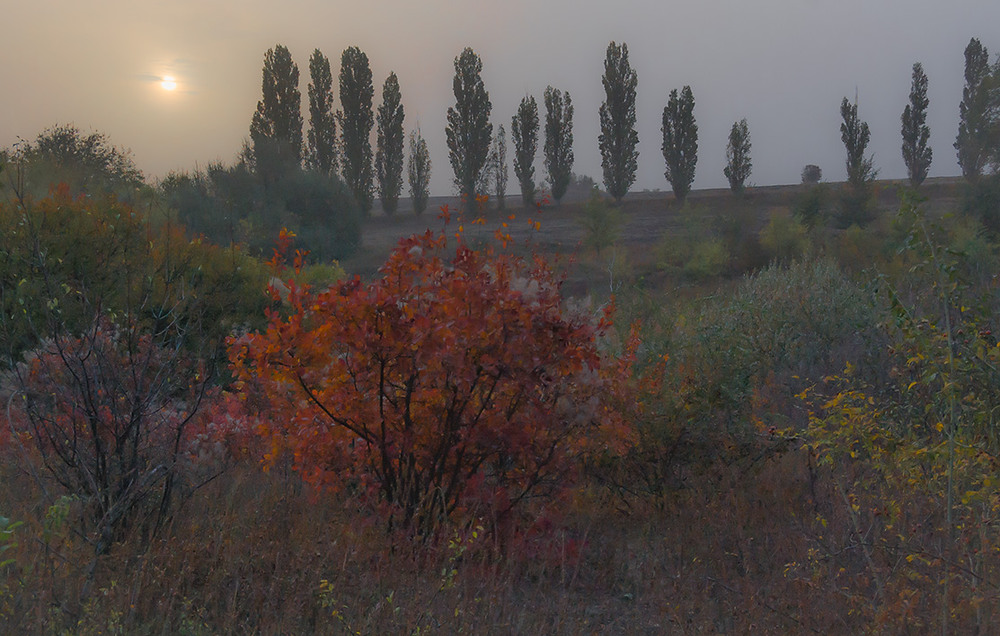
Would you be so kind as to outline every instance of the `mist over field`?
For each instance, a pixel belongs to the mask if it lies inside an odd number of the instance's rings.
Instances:
[[[232,162],[243,142],[259,93],[262,53],[279,42],[289,47],[303,74],[300,88],[305,94],[308,56],[317,47],[334,61],[347,46],[359,46],[371,59],[376,90],[390,70],[399,75],[408,130],[419,125],[428,142],[434,170],[431,193],[452,194],[444,136],[446,107],[452,103],[453,60],[467,45],[483,57],[483,78],[493,104],[492,120],[508,125],[522,95],[540,97],[547,84],[571,93],[576,107],[575,172],[601,179],[597,142],[602,63],[608,41],[627,42],[639,79],[637,105],[640,159],[635,189],[670,189],[663,176],[659,118],[670,90],[690,84],[696,97],[701,149],[695,189],[724,186],[725,140],[732,122],[747,117],[754,146],[755,185],[796,183],[803,164],[818,164],[829,181],[845,178],[837,110],[842,97],[859,98],[861,116],[872,128],[871,149],[882,178],[906,176],[899,150],[899,117],[906,100],[912,63],[922,62],[929,78],[929,122],[935,157],[930,176],[958,175],[953,148],[962,82],[962,51],[969,37],[989,35],[979,27],[1000,23],[1000,4],[986,0],[949,2],[894,0],[888,2],[787,0],[664,3],[632,0],[614,3],[515,0],[509,3],[384,0],[372,3],[294,0],[280,7],[264,2],[177,2],[146,9],[122,0],[82,3],[54,0],[5,6],[0,83],[5,89],[0,145],[6,147],[58,122],[107,133],[118,144],[132,149],[139,167],[151,178],[217,161]],[[178,89],[168,94],[158,84],[163,76],[177,77]]]

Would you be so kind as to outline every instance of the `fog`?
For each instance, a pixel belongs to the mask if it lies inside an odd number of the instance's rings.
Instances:
[[[361,46],[372,63],[377,103],[384,78],[392,70],[399,76],[409,130],[419,125],[429,144],[433,166],[432,194],[452,192],[452,175],[444,139],[445,111],[452,102],[453,60],[465,46],[472,46],[484,61],[483,78],[493,104],[493,122],[508,127],[522,95],[534,94],[544,117],[541,95],[548,84],[571,93],[574,102],[575,172],[601,180],[598,115],[604,55],[609,41],[627,42],[638,79],[639,172],[633,190],[668,189],[661,151],[661,114],[671,89],[692,86],[699,129],[699,158],[695,188],[723,187],[726,137],[733,122],[744,117],[749,120],[754,168],[750,181],[757,185],[796,183],[804,163],[819,164],[827,181],[845,178],[844,151],[839,132],[841,98],[858,96],[860,115],[871,126],[875,164],[882,179],[906,176],[900,149],[900,116],[908,97],[912,63],[921,61],[929,78],[929,123],[934,154],[931,176],[960,174],[953,148],[963,81],[964,46],[978,36],[994,57],[1000,50],[1000,4],[994,0],[935,2],[928,0],[841,1],[783,0],[620,1],[608,4],[561,0],[490,2],[482,0],[373,0],[349,3],[330,0],[242,1],[147,3],[119,0],[80,2],[40,0],[9,4],[3,10],[0,79],[4,97],[0,120],[0,147],[34,137],[44,128],[60,122],[107,133],[116,145],[130,148],[139,167],[151,178],[217,160],[232,163],[245,137],[259,95],[263,52],[278,43],[288,46],[300,69],[303,108],[307,108],[308,57],[316,47],[330,57],[336,74],[344,47]],[[178,89],[168,92],[159,85],[162,76],[176,77]]]

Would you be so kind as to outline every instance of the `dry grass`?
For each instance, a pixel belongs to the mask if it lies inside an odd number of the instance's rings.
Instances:
[[[120,543],[99,566],[94,597],[77,604],[83,574],[73,564],[87,557],[87,545],[67,531],[45,543],[41,524],[22,527],[16,565],[8,570],[2,624],[6,633],[114,633],[350,633],[373,634],[458,633],[476,634],[703,633],[787,633],[830,630],[838,615],[849,615],[834,590],[800,590],[801,582],[785,577],[786,564],[804,559],[808,540],[795,521],[809,517],[808,477],[801,457],[793,454],[753,467],[751,474],[721,467],[702,476],[702,486],[658,500],[621,500],[598,488],[583,491],[548,531],[505,542],[485,533],[459,541],[416,545],[389,536],[348,498],[308,491],[294,476],[246,466],[233,471],[189,502],[166,533],[144,551],[136,540]],[[4,509],[16,518],[37,518],[26,486],[20,502],[4,501]]]

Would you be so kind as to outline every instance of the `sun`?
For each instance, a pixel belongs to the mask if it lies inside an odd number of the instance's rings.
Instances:
[[[164,76],[160,82],[161,88],[167,91],[174,91],[177,87],[177,83],[175,79],[171,76]]]

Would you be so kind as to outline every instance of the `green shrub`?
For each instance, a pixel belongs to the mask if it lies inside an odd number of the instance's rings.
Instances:
[[[809,228],[825,225],[829,215],[830,198],[829,189],[825,184],[819,184],[811,187],[797,196],[793,205],[793,215],[805,226]]]
[[[772,214],[768,223],[761,231],[759,237],[760,244],[767,252],[771,258],[780,262],[786,263],[801,257],[807,250],[809,246],[809,241],[806,228],[796,219],[785,215],[777,214]]]
[[[291,170],[266,185],[242,163],[231,167],[213,164],[204,172],[171,174],[159,185],[165,205],[176,212],[177,219],[193,234],[202,234],[218,244],[245,243],[257,254],[269,255],[275,239],[282,228],[289,228],[299,236],[297,247],[310,252],[309,260],[315,262],[343,258],[353,253],[360,242],[362,216],[359,207],[343,181],[311,171]]]
[[[65,332],[77,334],[101,314],[113,317],[128,312],[153,333],[168,331],[182,333],[184,344],[197,348],[215,348],[234,328],[249,327],[260,319],[268,302],[265,292],[267,276],[265,265],[235,247],[223,248],[184,236],[176,225],[155,230],[135,209],[107,197],[71,198],[64,192],[21,206],[8,203],[0,204],[0,275],[0,352],[9,364],[44,339]]]
[[[314,289],[319,290],[323,290],[344,279],[346,274],[338,262],[334,261],[329,263],[316,263],[305,266],[299,273],[292,277],[299,284],[308,284]]]
[[[595,188],[583,209],[583,213],[578,222],[584,230],[583,243],[585,247],[593,249],[599,257],[602,250],[612,246],[620,237],[623,220],[619,209],[609,204]]]
[[[838,198],[838,205],[833,218],[834,226],[840,229],[845,229],[854,225],[864,227],[876,219],[878,212],[872,190],[870,186],[858,187],[847,185],[841,189]]]
[[[683,267],[684,274],[689,277],[700,280],[719,277],[725,271],[730,259],[729,254],[723,241],[719,239],[709,239],[700,241],[694,245],[689,258]]]
[[[1000,237],[1000,173],[983,177],[976,183],[966,185],[963,193],[962,208],[964,213],[979,220],[990,235],[995,238]]]

